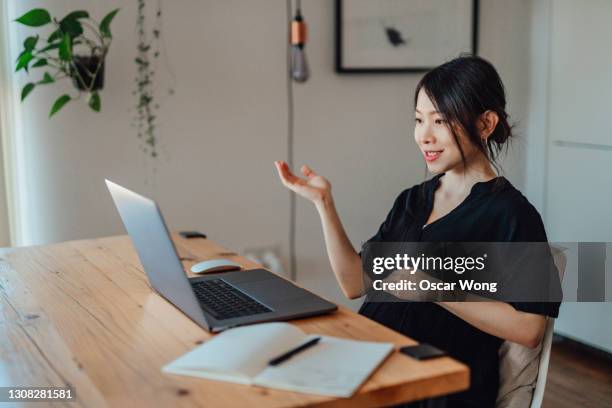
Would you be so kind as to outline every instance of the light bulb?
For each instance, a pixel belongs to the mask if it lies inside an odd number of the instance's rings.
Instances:
[[[303,48],[299,46],[293,45],[291,49],[291,73],[292,77],[296,82],[301,83],[305,82],[309,77],[309,69],[306,54]]]
[[[291,23],[291,75],[294,80],[299,83],[302,83],[309,79],[310,74],[305,49],[307,30],[306,24],[302,16],[299,8],[298,8],[295,16]]]

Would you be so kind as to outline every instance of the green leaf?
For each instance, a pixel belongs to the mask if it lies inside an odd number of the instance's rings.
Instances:
[[[36,36],[31,36],[26,38],[23,44],[25,50],[30,51],[32,51],[35,47],[38,41],[39,37],[38,35]]]
[[[42,26],[51,22],[51,17],[48,11],[44,9],[33,9],[28,12],[14,21],[16,21],[27,26],[33,27],[37,27]]]
[[[47,84],[55,82],[55,79],[47,72],[45,72],[45,73],[42,80],[39,81],[38,84]]]
[[[69,34],[73,38],[83,34],[83,28],[81,24],[78,20],[70,19],[66,20],[62,20],[60,24],[61,32]]]
[[[50,44],[40,50],[36,51],[39,53],[51,50],[52,49],[58,48],[60,46],[61,42],[57,42],[57,43]]]
[[[99,112],[101,107],[101,103],[99,95],[97,91],[95,91],[91,93],[89,100],[89,105],[92,110],[96,112]]]
[[[21,58],[22,57],[29,52],[31,55],[32,53],[32,52],[27,50],[23,50],[19,55],[15,61],[15,62],[19,62],[19,61]]]
[[[64,35],[60,44],[59,45],[59,55],[61,60],[67,61],[71,60],[72,56],[72,41],[71,37],[68,33],[64,33]]]
[[[136,64],[140,65],[141,66],[148,66],[149,64],[148,62],[138,57],[137,56],[134,60]]]
[[[48,37],[47,41],[48,43],[52,43],[54,41],[62,38],[62,32],[59,28],[52,32],[52,34]]]
[[[39,59],[30,67],[35,68],[40,67],[48,65],[48,63],[46,59],[45,58],[41,58]]]
[[[49,114],[49,117],[53,116],[56,113],[67,103],[71,100],[70,96],[67,94],[63,94],[65,95],[60,96],[54,103]]]
[[[21,94],[21,100],[22,102],[33,89],[34,89],[35,85],[34,83],[27,83],[23,88]]]
[[[28,50],[23,50],[16,59],[15,62],[18,62],[22,56],[26,54],[27,52],[28,54]]]
[[[24,67],[27,72],[28,70],[28,65],[29,63],[34,57],[31,52],[32,51],[25,51],[19,56],[16,68],[16,72],[22,69]]]
[[[110,24],[113,19],[119,10],[120,9],[115,9],[106,15],[102,20],[99,25],[100,33],[101,31],[102,36],[110,38],[112,37],[110,30]]]
[[[78,10],[70,13],[63,18],[62,21],[69,20],[74,20],[82,18],[88,18],[89,16],[88,12],[83,10]]]

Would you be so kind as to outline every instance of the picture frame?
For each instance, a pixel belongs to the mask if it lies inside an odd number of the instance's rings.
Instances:
[[[451,3],[447,0],[336,0],[335,5],[335,71],[340,74],[369,73],[414,73],[425,72],[463,53],[477,54],[478,34],[479,0],[455,0]]]

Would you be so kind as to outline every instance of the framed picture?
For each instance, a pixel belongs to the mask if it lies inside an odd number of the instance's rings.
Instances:
[[[366,73],[421,72],[426,71],[463,53],[475,54],[477,50],[478,0],[336,0],[336,72],[341,73]]]

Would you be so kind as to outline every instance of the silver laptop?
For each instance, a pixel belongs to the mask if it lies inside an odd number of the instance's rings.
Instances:
[[[157,292],[197,323],[213,333],[235,326],[268,321],[286,320],[316,315],[331,312],[337,309],[336,305],[321,298],[264,269],[208,274],[201,277],[187,278],[159,208],[154,201],[107,180],[105,181],[127,231],[138,253],[141,262],[152,286]]]

